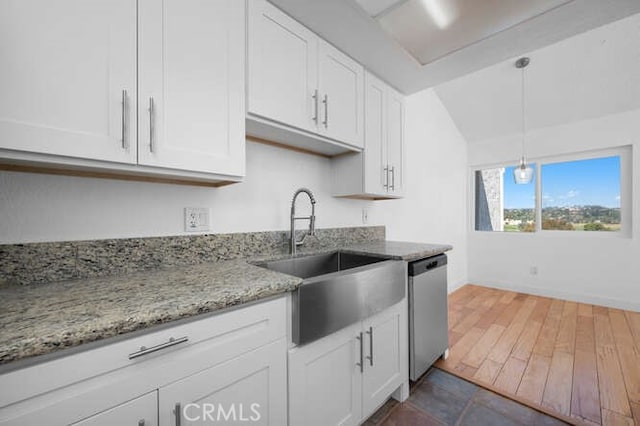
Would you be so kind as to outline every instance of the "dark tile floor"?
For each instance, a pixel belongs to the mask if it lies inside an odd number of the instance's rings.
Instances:
[[[566,423],[496,394],[436,368],[432,368],[417,382],[412,384],[409,399],[403,403],[399,403],[393,399],[389,401],[368,419],[364,426],[407,426],[430,425],[517,426],[528,425],[539,426],[547,425],[551,426],[562,425]]]

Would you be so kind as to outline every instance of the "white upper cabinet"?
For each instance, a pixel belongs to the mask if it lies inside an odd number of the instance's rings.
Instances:
[[[199,0],[139,0],[139,91],[140,97],[138,116],[139,164],[210,173],[244,175],[244,33],[244,2],[236,0],[203,1]]]
[[[136,0],[0,0],[0,98],[0,148],[12,150],[103,160],[124,163],[135,163],[137,154],[135,127],[136,91]]]
[[[364,116],[365,128],[364,149],[362,154],[338,157],[333,160],[334,172],[334,196],[373,199],[389,199],[403,197],[404,149],[404,97],[379,79],[365,71],[365,99]]]
[[[235,0],[0,0],[0,94],[0,161],[22,164],[132,176],[137,175],[206,182],[237,181],[245,174],[245,2]]]
[[[320,120],[320,132],[331,138],[347,142],[359,147],[363,147],[364,133],[364,70],[362,66],[324,41],[320,39],[319,50],[319,92],[322,96],[321,103],[322,116]]]
[[[253,114],[304,130],[315,131],[317,116],[316,90],[317,86],[317,58],[318,40],[317,36],[293,19],[263,0],[250,0],[249,5],[248,76],[248,110]]]
[[[404,100],[402,96],[393,89],[388,88],[387,95],[387,114],[386,118],[387,156],[386,164],[388,169],[389,177],[387,188],[388,193],[397,196],[403,195],[403,173],[404,169],[403,165],[404,151]]]
[[[249,5],[248,44],[248,120],[247,133],[279,142],[330,155],[350,151],[358,151],[363,147],[364,133],[364,67],[333,47],[296,21],[265,0],[250,0]]]
[[[387,92],[387,86],[381,81],[367,74],[366,78],[365,93],[365,108],[366,112],[365,129],[365,152],[360,160],[366,162],[366,167],[361,171],[364,175],[364,189],[368,192],[375,194],[382,194],[386,193],[387,180],[388,176],[386,172],[387,166],[387,122],[386,118],[387,110],[386,106]]]

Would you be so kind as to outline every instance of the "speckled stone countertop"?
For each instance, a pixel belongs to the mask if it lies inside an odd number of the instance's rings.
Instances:
[[[266,298],[294,290],[302,283],[302,279],[268,270],[248,263],[246,258],[182,266],[103,277],[92,277],[55,282],[37,286],[8,285],[0,287],[0,365],[46,354],[188,317]],[[449,245],[379,241],[345,246],[341,250],[354,253],[375,255],[392,259],[410,261],[442,253],[452,249]],[[300,256],[335,250],[317,250],[301,253]]]
[[[155,325],[273,296],[296,289],[302,279],[274,272],[250,264],[242,260],[232,260],[135,273],[126,275],[63,281],[37,286],[24,286],[14,285],[0,288],[0,364],[47,353],[146,328]]]
[[[358,254],[370,254],[388,258],[409,261],[417,260],[446,252],[454,248],[450,245],[440,244],[431,244],[391,241],[376,241],[359,244],[349,245],[341,250]]]

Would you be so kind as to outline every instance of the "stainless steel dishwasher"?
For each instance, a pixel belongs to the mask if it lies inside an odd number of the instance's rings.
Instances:
[[[409,263],[409,329],[410,379],[416,382],[439,357],[448,355],[448,312],[447,303],[448,299],[447,286],[447,256],[442,254]]]

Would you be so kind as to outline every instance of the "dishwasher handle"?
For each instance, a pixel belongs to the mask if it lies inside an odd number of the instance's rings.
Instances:
[[[430,271],[437,268],[447,265],[447,256],[443,254],[438,255],[422,259],[409,263],[409,276],[416,276]]]

